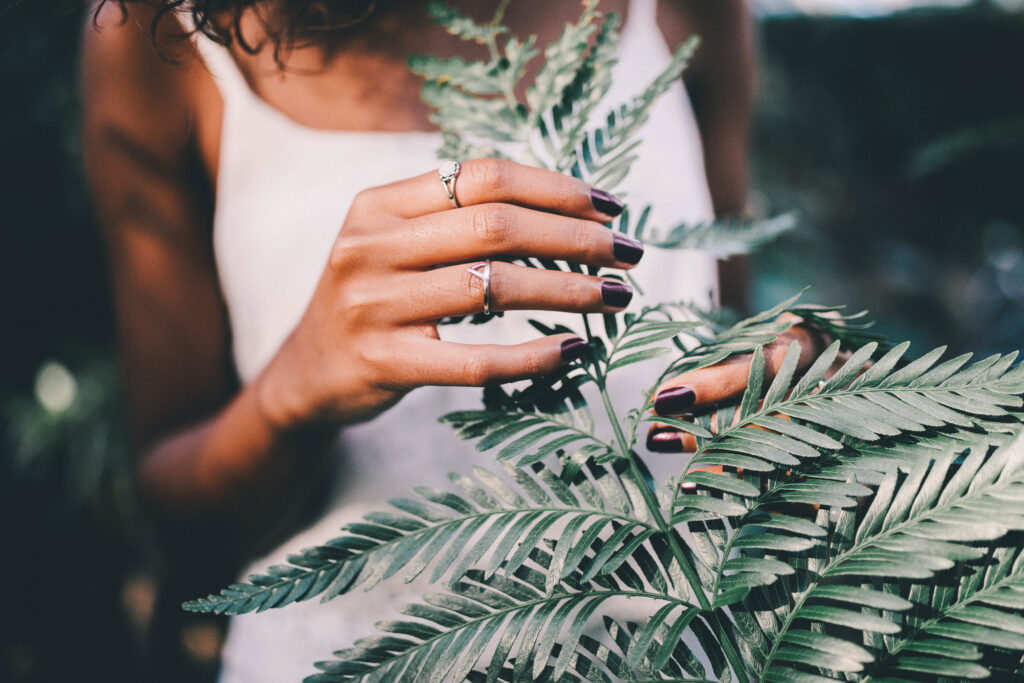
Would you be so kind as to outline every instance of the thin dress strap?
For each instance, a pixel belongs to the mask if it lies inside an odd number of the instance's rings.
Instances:
[[[653,26],[657,26],[657,0],[630,0],[629,5],[629,11],[627,19],[627,28],[630,23],[635,27],[642,25],[646,27]]]

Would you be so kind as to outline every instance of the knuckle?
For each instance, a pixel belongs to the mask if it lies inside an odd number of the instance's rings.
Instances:
[[[384,344],[363,344],[359,350],[359,357],[366,380],[373,385],[382,386],[395,381],[392,365],[388,356],[384,351]]]
[[[500,204],[485,204],[475,208],[472,220],[472,230],[476,238],[485,244],[493,246],[507,243],[512,223],[511,212],[509,208]]]
[[[494,158],[484,158],[475,160],[468,165],[471,181],[475,186],[487,191],[500,193],[508,188],[511,181],[511,168],[509,162]]]
[[[378,301],[364,288],[353,288],[349,287],[339,299],[339,304],[343,309],[345,318],[352,324],[359,328],[373,321],[378,310]]]
[[[374,200],[375,193],[373,189],[364,189],[356,194],[350,206],[349,211],[349,216],[363,216],[370,215],[375,199]]]
[[[561,290],[566,304],[574,309],[584,309],[592,306],[596,303],[595,298],[594,289],[591,282],[588,279],[578,276],[568,277],[562,285]]]
[[[358,240],[348,231],[343,231],[332,247],[329,257],[329,266],[333,271],[340,272],[350,271],[357,261],[359,252]]]
[[[582,222],[572,230],[573,247],[581,262],[588,263],[600,263],[608,260],[608,254],[603,254],[602,251],[611,251],[606,248],[602,248],[602,240],[598,237],[604,233],[596,233],[589,224]],[[601,230],[607,232],[606,228]]]
[[[532,349],[524,352],[521,362],[521,366],[524,373],[532,376],[542,374],[547,370],[547,366],[544,355],[538,350]]]
[[[464,360],[463,369],[465,376],[466,383],[475,386],[481,386],[492,382],[495,375],[495,370],[494,363],[486,356],[482,354],[474,354],[469,356]]]
[[[552,184],[551,189],[557,206],[562,207],[578,207],[580,204],[580,198],[587,196],[588,193],[586,184],[581,180],[561,174],[556,174],[557,178]]]

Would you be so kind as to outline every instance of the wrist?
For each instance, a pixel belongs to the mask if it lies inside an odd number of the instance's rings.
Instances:
[[[296,373],[288,369],[280,357],[276,357],[253,382],[252,388],[261,419],[276,436],[282,436],[306,424],[313,422],[314,411],[309,405],[308,392],[302,390],[296,380]]]

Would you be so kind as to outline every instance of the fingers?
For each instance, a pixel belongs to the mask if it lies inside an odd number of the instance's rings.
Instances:
[[[399,267],[423,268],[442,263],[463,262],[498,256],[555,259],[596,266],[610,266],[622,269],[630,268],[640,261],[644,250],[641,244],[594,221],[565,217],[501,203],[487,203],[419,218],[395,228],[392,238],[401,245],[390,256]]]
[[[465,207],[485,203],[499,202],[516,204],[570,216],[605,222],[618,215],[623,209],[623,203],[612,195],[593,189],[582,181],[567,175],[497,159],[478,159],[464,162],[455,180],[455,196],[460,205]],[[365,191],[358,197],[357,204],[404,218],[411,218],[454,208],[436,169],[416,177]]]
[[[690,453],[695,452],[697,448],[696,439],[692,434],[686,433],[667,425],[655,423],[648,431],[646,445],[648,450],[659,453]]]
[[[576,312],[616,312],[626,307],[634,293],[631,287],[619,281],[586,275],[539,269],[499,262],[492,262],[490,280],[490,311],[523,310],[542,310]],[[404,276],[403,291],[416,293],[414,298],[407,298],[407,308],[399,314],[403,322],[427,322],[446,317],[476,314],[483,311],[484,285],[482,279],[469,272],[469,266],[462,264]]]
[[[746,387],[752,355],[743,353],[713,366],[683,374],[664,383],[656,393],[653,408],[658,415],[675,416],[707,409],[740,397]],[[816,357],[822,345],[822,339],[819,333],[807,327],[796,325],[780,335],[776,340],[764,348],[765,362],[765,383],[770,382],[778,371],[791,343],[796,340],[800,346],[800,355],[797,367],[798,372],[806,370]]]
[[[570,334],[549,336],[517,345],[471,345],[437,341],[425,337],[411,344],[406,354],[389,362],[390,376],[404,378],[402,389],[425,385],[482,386],[534,378],[550,373],[566,363],[583,355],[587,348],[585,340]]]

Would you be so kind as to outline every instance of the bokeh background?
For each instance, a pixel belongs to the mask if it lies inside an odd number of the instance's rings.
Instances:
[[[881,333],[913,341],[918,351],[945,343],[955,352],[1007,352],[1024,347],[1024,16],[1020,1],[762,0],[757,4],[761,47],[761,89],[754,148],[754,205],[763,215],[796,210],[800,229],[767,249],[754,260],[754,305],[764,308],[810,284],[807,300],[870,309]],[[131,495],[121,426],[112,317],[102,250],[82,176],[78,153],[76,68],[83,7],[72,0],[0,1],[0,221],[4,242],[0,252],[0,493],[0,565],[0,681],[203,681],[214,672],[220,623],[186,618],[174,608],[179,598],[196,596],[199,586],[168,583]]]

